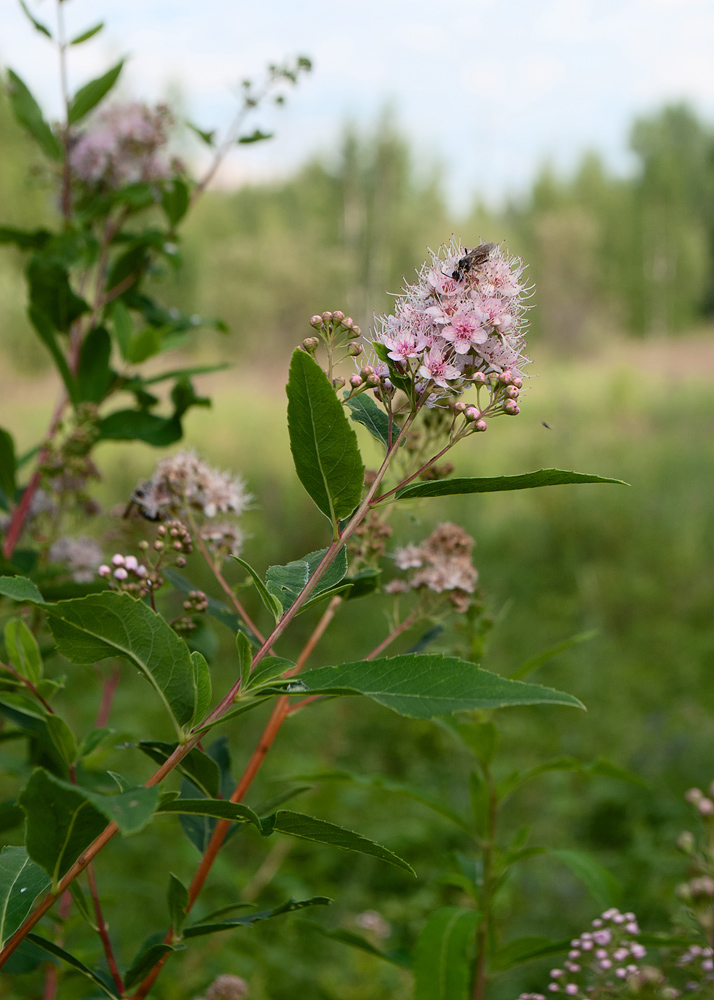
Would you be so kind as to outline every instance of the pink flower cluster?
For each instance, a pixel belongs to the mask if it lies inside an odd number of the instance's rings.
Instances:
[[[468,250],[453,240],[450,245],[442,247],[422,268],[417,283],[406,286],[403,294],[397,297],[394,313],[379,318],[375,339],[386,347],[388,357],[421,388],[429,384],[446,392],[462,392],[478,373],[485,375],[507,371],[519,379],[528,360],[523,354],[524,296],[528,290],[522,282],[523,265],[519,259],[510,257],[499,247],[484,248],[485,259],[471,265]],[[377,375],[388,375],[388,366],[383,361],[373,365]]]
[[[166,105],[158,105],[154,108],[138,102],[111,105],[94,116],[86,130],[74,136],[69,156],[72,172],[88,185],[103,185],[115,189],[131,184],[166,179],[175,171],[165,152],[173,119]]]
[[[240,477],[216,470],[192,451],[181,451],[173,455],[160,460],[151,479],[139,485],[133,495],[134,502],[141,507],[150,519],[159,519],[171,514],[180,514],[188,510],[200,512],[204,517],[210,519],[219,514],[233,513],[240,516],[249,505],[252,499]],[[226,533],[227,527],[222,525],[221,530]]]
[[[405,592],[410,588],[417,590],[425,588],[440,594],[446,593],[458,611],[463,612],[467,610],[478,579],[478,574],[471,557],[474,541],[459,525],[447,522],[439,525],[429,537],[419,545],[410,544],[395,551],[395,563],[400,570],[412,571],[407,582],[398,579],[391,581],[384,589],[389,593]]]
[[[553,969],[550,974],[551,981],[547,987],[549,995],[560,993],[583,1000],[592,995],[594,988],[612,989],[618,983],[624,983],[638,975],[642,969],[638,963],[646,956],[646,948],[635,940],[640,931],[635,915],[629,912],[624,914],[612,907],[592,922],[592,930],[585,932],[571,942],[571,949],[562,968]],[[544,994],[521,994],[518,1000],[547,1000]]]

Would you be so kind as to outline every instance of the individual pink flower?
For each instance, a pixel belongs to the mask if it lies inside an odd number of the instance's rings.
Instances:
[[[443,388],[448,388],[448,381],[460,378],[462,372],[454,365],[449,363],[445,357],[440,347],[435,345],[430,348],[428,354],[424,355],[423,363],[419,369],[419,374],[424,378]]]
[[[451,318],[450,324],[442,330],[441,335],[444,339],[452,343],[457,354],[467,354],[474,344],[483,344],[488,340],[488,334],[482,324],[482,313],[473,307],[460,307]]]

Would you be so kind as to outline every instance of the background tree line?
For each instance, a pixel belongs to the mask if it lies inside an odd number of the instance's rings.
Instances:
[[[386,289],[395,292],[423,258],[425,245],[437,246],[452,231],[468,244],[480,239],[503,240],[527,261],[535,287],[532,335],[562,349],[579,350],[612,333],[641,337],[673,334],[707,322],[714,308],[714,128],[684,104],[668,106],[634,122],[629,138],[637,167],[629,178],[615,176],[595,151],[586,153],[571,176],[560,176],[546,163],[527,190],[496,211],[477,200],[461,218],[448,211],[442,170],[435,166],[424,169],[411,145],[387,113],[367,132],[347,126],[332,156],[315,156],[286,180],[211,192],[198,207],[184,241],[184,270],[176,277],[157,275],[157,281],[174,281],[183,304],[226,320],[233,335],[219,351],[255,359],[267,349],[285,351],[305,334],[304,319],[321,308],[344,308],[365,326],[374,312],[390,308]],[[20,225],[41,210],[49,217],[55,210],[30,149],[3,99],[0,103],[0,195],[2,222]],[[0,250],[0,346],[22,368],[35,368],[44,359],[25,321],[19,256],[4,246]]]

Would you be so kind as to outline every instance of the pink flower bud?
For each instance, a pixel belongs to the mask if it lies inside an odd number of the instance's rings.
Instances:
[[[332,384],[335,389],[339,389],[345,386],[346,382],[344,378],[339,376],[332,379]]]
[[[349,346],[348,350],[348,354],[353,357],[357,357],[361,354],[363,349],[361,345],[353,343]]]
[[[453,410],[457,413],[462,413],[467,409],[467,404],[460,400],[453,404]]]
[[[380,384],[380,378],[377,374],[372,374],[367,377],[367,384],[371,387],[378,387]]]
[[[120,568],[115,569],[113,574],[116,579],[121,581],[127,579],[128,575],[127,570],[122,567],[118,567]]]
[[[481,432],[485,432],[488,426],[486,420],[480,419],[475,422],[474,426],[476,431]]]
[[[508,385],[505,390],[505,395],[509,398],[514,400],[518,398],[519,394],[519,390],[513,385]]]
[[[136,569],[136,575],[142,578],[146,576],[147,572],[146,567],[142,565],[138,565]]]
[[[322,314],[322,321],[327,324],[331,323],[333,316],[332,312],[326,311]]]
[[[513,377],[511,371],[507,370],[499,374],[499,381],[503,384],[508,386],[511,382]]]
[[[523,385],[523,381],[522,378],[517,376],[513,378],[511,383],[516,389],[521,389]]]
[[[361,328],[355,325],[354,327],[353,325],[353,332],[358,336],[362,335],[361,334]]]
[[[684,797],[687,802],[692,805],[697,805],[703,797],[703,792],[698,788],[694,787],[686,790]]]
[[[698,802],[698,810],[701,816],[710,816],[714,815],[714,801],[708,798],[704,797]]]
[[[105,564],[101,564],[98,569],[98,575],[101,577],[107,577],[110,575],[111,571],[110,567]]]
[[[319,329],[322,324],[322,317],[318,315],[313,315],[310,321],[310,325],[317,329]]]
[[[486,376],[481,372],[477,372],[473,377],[474,383],[478,385],[484,385],[486,382]]]
[[[345,318],[344,313],[338,310],[331,315],[335,323],[342,325],[344,318]]]
[[[503,406],[504,412],[509,415],[516,415],[521,411],[517,404],[515,400],[511,399],[507,399]]]
[[[473,406],[468,406],[465,411],[465,415],[467,420],[472,421],[477,421],[480,417],[480,411],[477,407]]]
[[[365,378],[369,377],[369,376],[374,374],[374,368],[371,366],[365,366],[361,371],[361,375]]]
[[[349,381],[351,386],[354,388],[359,388],[362,384],[362,376],[354,374],[356,375],[351,376]]]
[[[120,566],[124,565],[125,560],[123,555],[117,553],[113,556],[111,561],[114,566]]]
[[[124,565],[128,571],[136,571],[138,565],[138,561],[135,556],[130,555],[125,558]]]
[[[186,558],[183,556],[178,556],[176,559],[176,565],[181,568],[186,566]]]

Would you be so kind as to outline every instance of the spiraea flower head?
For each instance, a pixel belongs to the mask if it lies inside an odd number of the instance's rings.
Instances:
[[[102,549],[96,540],[87,536],[63,536],[53,543],[49,550],[49,558],[51,562],[64,564],[70,572],[74,581],[80,583],[91,582],[94,578],[95,572],[102,562]]]
[[[418,389],[433,389],[436,397],[461,393],[471,386],[477,372],[484,375],[510,373],[511,377],[522,378],[528,359],[524,354],[524,298],[529,291],[523,280],[523,266],[521,260],[509,256],[501,247],[490,244],[470,251],[455,240],[431,256],[421,269],[416,283],[406,285],[402,294],[397,296],[393,314],[377,318],[374,342],[383,366],[373,365],[378,375],[389,359],[397,365],[398,372],[414,382]]]
[[[470,596],[475,592],[478,574],[471,557],[474,541],[459,525],[447,522],[439,525],[429,537],[419,545],[411,544],[397,550],[395,554],[395,561],[398,568],[409,571],[408,586],[415,590],[426,589],[439,594],[447,594],[457,611],[464,611],[468,608]],[[390,592],[397,592],[400,588],[391,588]]]
[[[166,179],[176,172],[176,165],[171,163],[166,149],[174,119],[166,105],[149,106],[138,102],[114,103],[94,115],[85,129],[72,137],[69,160],[73,174],[87,185],[116,189],[126,185]]]
[[[198,512],[208,519],[214,518],[217,514],[242,514],[253,499],[246,490],[244,481],[238,476],[215,469],[193,451],[187,450],[160,460],[152,477],[148,482],[141,483],[134,492],[132,499],[152,520],[180,514],[187,511]]]

